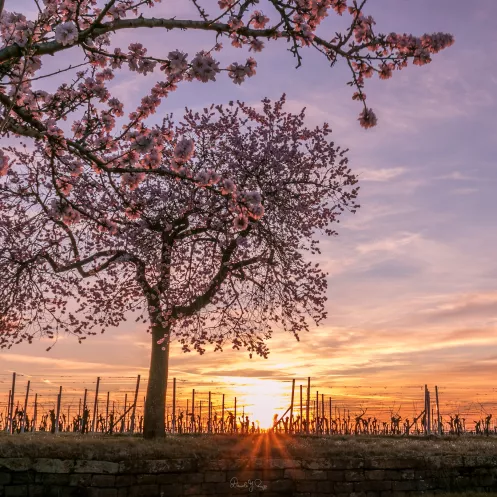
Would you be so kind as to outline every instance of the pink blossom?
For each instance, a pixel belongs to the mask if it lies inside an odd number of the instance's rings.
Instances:
[[[192,64],[191,72],[192,70],[192,75],[202,82],[206,82],[210,80],[215,81],[215,75],[220,72],[219,63],[214,60],[211,55],[199,52],[192,61],[191,66]]]
[[[363,110],[358,119],[360,123],[361,126],[367,129],[376,126],[377,122],[377,118],[372,109],[367,108]]]
[[[265,16],[262,12],[258,11],[254,11],[254,12],[251,17],[251,22],[253,22],[253,24],[254,28],[259,29],[264,29],[266,25],[269,21],[269,18]]]
[[[260,52],[263,50],[264,46],[264,42],[258,39],[252,39],[250,42],[250,46],[249,51]]]
[[[78,33],[76,25],[73,21],[68,21],[58,25],[55,30],[55,40],[60,43],[64,46],[72,44],[78,39]]]
[[[187,69],[188,65],[187,56],[188,55],[184,53],[176,50],[168,53],[169,64],[167,70],[168,74],[178,74],[182,72]]]
[[[230,179],[224,179],[222,182],[221,193],[224,195],[228,195],[234,192],[235,192],[236,188],[235,183]]]
[[[193,139],[182,138],[176,145],[174,149],[174,158],[176,162],[181,164],[187,162],[192,156],[194,152],[195,145]]]
[[[248,226],[248,220],[246,216],[242,214],[240,214],[234,219],[233,224],[234,228],[237,230],[245,230]]]
[[[242,20],[234,16],[231,16],[228,21],[227,23],[233,31],[236,31],[244,26],[244,24]]]
[[[2,150],[0,150],[0,177],[4,176],[7,174],[9,167],[9,162],[8,158]]]

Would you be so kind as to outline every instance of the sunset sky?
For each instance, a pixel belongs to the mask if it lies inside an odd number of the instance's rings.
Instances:
[[[367,80],[366,94],[378,117],[378,127],[366,131],[355,120],[362,108],[351,100],[352,90],[346,86],[350,74],[343,63],[331,70],[322,56],[313,50],[304,50],[303,66],[296,71],[296,62],[283,43],[270,43],[257,57],[257,75],[238,87],[223,73],[216,83],[182,83],[160,109],[179,118],[185,106],[197,108],[238,99],[255,106],[263,98],[278,99],[284,91],[287,96],[286,109],[297,112],[306,107],[306,123],[311,128],[328,121],[332,129],[332,139],[343,148],[349,148],[350,168],[359,175],[361,209],[354,215],[346,212],[337,228],[339,236],[322,242],[322,264],[328,272],[328,321],[296,341],[291,337],[277,332],[269,344],[272,352],[267,360],[232,351],[183,354],[176,342],[172,345],[170,375],[176,377],[181,392],[191,389],[248,395],[248,404],[262,398],[271,410],[287,407],[292,377],[299,383],[311,375],[314,388],[335,398],[365,397],[389,410],[402,404],[412,410],[413,398],[423,405],[422,385],[441,386],[442,399],[451,403],[446,412],[458,409],[458,403],[497,402],[495,378],[497,367],[497,215],[496,123],[497,54],[496,0],[369,0],[366,13],[375,17],[377,31],[420,34],[440,31],[454,34],[456,43],[436,56],[431,64],[421,67],[410,66],[387,81]],[[73,337],[61,337],[49,353],[50,340],[18,345],[0,352],[2,392],[7,395],[13,370],[27,376],[17,378],[21,393],[30,374],[33,388],[40,393],[43,378],[53,381],[52,389],[43,392],[57,394],[57,385],[67,383],[67,393],[93,387],[96,376],[101,375],[103,392],[116,387],[106,377],[148,375],[151,336],[132,320],[113,331],[88,339],[80,346]],[[122,39],[146,42],[151,54],[180,48],[190,54],[214,44],[213,35],[145,30],[118,34]],[[158,77],[125,74],[111,82],[111,93],[135,105]],[[197,18],[188,1],[163,1],[159,9],[169,17]],[[245,50],[234,50],[224,41],[225,49],[217,55],[221,61],[244,61]],[[337,16],[331,15],[317,33],[334,33]],[[355,408],[361,404],[354,398],[349,404]],[[133,379],[125,389],[134,390]]]

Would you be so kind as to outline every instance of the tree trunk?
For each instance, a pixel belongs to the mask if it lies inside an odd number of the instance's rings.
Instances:
[[[164,437],[165,433],[165,402],[168,373],[169,351],[169,341],[168,337],[162,344],[156,344],[159,339],[164,338],[164,334],[169,330],[161,326],[152,326],[152,343],[151,358],[147,391],[143,424],[143,437],[146,439],[156,439]],[[167,350],[161,350],[163,346]]]

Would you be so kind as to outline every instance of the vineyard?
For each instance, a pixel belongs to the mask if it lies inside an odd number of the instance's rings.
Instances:
[[[339,435],[462,435],[467,434],[486,435],[497,434],[497,426],[491,412],[497,405],[492,399],[493,393],[484,394],[484,401],[477,400],[468,403],[440,401],[438,391],[445,392],[436,386],[433,393],[425,386],[417,386],[389,394],[363,396],[343,393],[346,389],[335,388],[337,393],[323,393],[312,387],[310,377],[296,387],[296,379],[281,385],[279,396],[261,390],[254,396],[236,392],[228,394],[221,393],[217,388],[199,390],[174,378],[167,390],[166,432],[179,434],[188,433],[202,433],[255,434],[271,431],[290,434]],[[140,434],[143,427],[143,408],[146,400],[140,392],[146,390],[140,377],[97,377],[91,388],[83,388],[77,378],[56,376],[59,386],[55,389],[54,382],[44,377],[40,380],[29,379],[25,385],[20,384],[24,375],[13,372],[11,387],[5,400],[0,403],[0,430],[9,434],[29,432],[73,433]],[[260,422],[261,404],[265,410],[266,423]]]

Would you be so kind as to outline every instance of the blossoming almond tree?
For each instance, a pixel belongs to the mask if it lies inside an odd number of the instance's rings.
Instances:
[[[0,1],[0,133],[42,141],[51,149],[56,148],[80,161],[110,173],[137,174],[135,182],[145,174],[158,174],[155,170],[161,162],[160,142],[167,138],[158,133],[149,137],[156,152],[145,162],[130,149],[123,150],[123,138],[142,129],[148,118],[158,110],[162,100],[182,82],[194,80],[212,82],[224,70],[236,85],[256,74],[256,61],[252,56],[244,62],[235,62],[222,69],[213,54],[223,48],[220,42],[226,37],[234,47],[247,47],[255,54],[276,39],[286,40],[300,67],[302,47],[311,47],[322,53],[326,62],[332,66],[340,59],[347,63],[352,74],[349,85],[355,88],[352,98],[361,102],[363,108],[358,120],[365,129],[376,125],[377,119],[372,109],[366,106],[365,80],[376,74],[382,79],[389,79],[395,71],[406,67],[410,58],[416,66],[431,62],[431,56],[453,43],[452,35],[439,33],[418,37],[406,34],[382,34],[376,30],[374,18],[363,13],[367,0],[348,2],[344,0],[266,0],[263,4],[256,0],[219,0],[208,12],[200,0],[189,0],[197,12],[197,19],[179,19],[167,16],[167,8],[161,8],[159,0],[42,0],[35,0],[37,15],[29,18],[24,14],[4,10],[4,2]],[[115,46],[115,34],[120,31],[136,32],[140,28],[212,32],[216,43],[192,56],[179,49],[151,54],[142,43],[132,42],[126,47]],[[154,72],[159,80],[143,98],[138,109],[125,110],[122,102],[110,94],[109,83],[123,68],[144,75]],[[321,33],[320,24],[327,16],[350,16],[350,26],[343,32]],[[42,71],[45,59],[56,56],[59,63],[56,69]],[[9,157],[4,152],[0,158],[0,175],[4,175],[9,167]],[[46,82],[48,77],[54,80],[54,90],[48,91],[35,88],[41,81]],[[70,82],[55,87],[55,80],[62,72]],[[170,169],[167,174],[181,178],[181,172]]]
[[[123,322],[132,313],[148,325],[153,339],[144,420],[144,437],[153,439],[164,434],[165,398],[170,340],[174,337],[185,351],[196,350],[202,354],[209,343],[218,351],[227,345],[266,357],[268,352],[265,342],[277,327],[296,336],[325,317],[326,275],[318,264],[307,263],[304,252],[320,253],[316,233],[335,235],[330,226],[345,208],[355,212],[358,189],[343,152],[326,138],[330,131],[328,124],[310,131],[304,127],[304,111],[296,116],[283,111],[284,96],[273,105],[265,99],[260,113],[242,103],[206,108],[201,115],[188,110],[178,127],[168,120],[149,131],[153,135],[170,135],[161,150],[165,161],[190,170],[194,181],[179,181],[168,176],[149,175],[137,181],[135,176],[100,172],[80,164],[73,156],[47,151],[40,142],[35,151],[11,149],[17,160],[0,185],[0,343],[2,348],[43,335],[53,338],[61,331],[76,335],[80,340]],[[133,151],[153,153],[145,133],[131,137]],[[211,189],[217,184],[221,194]]]

